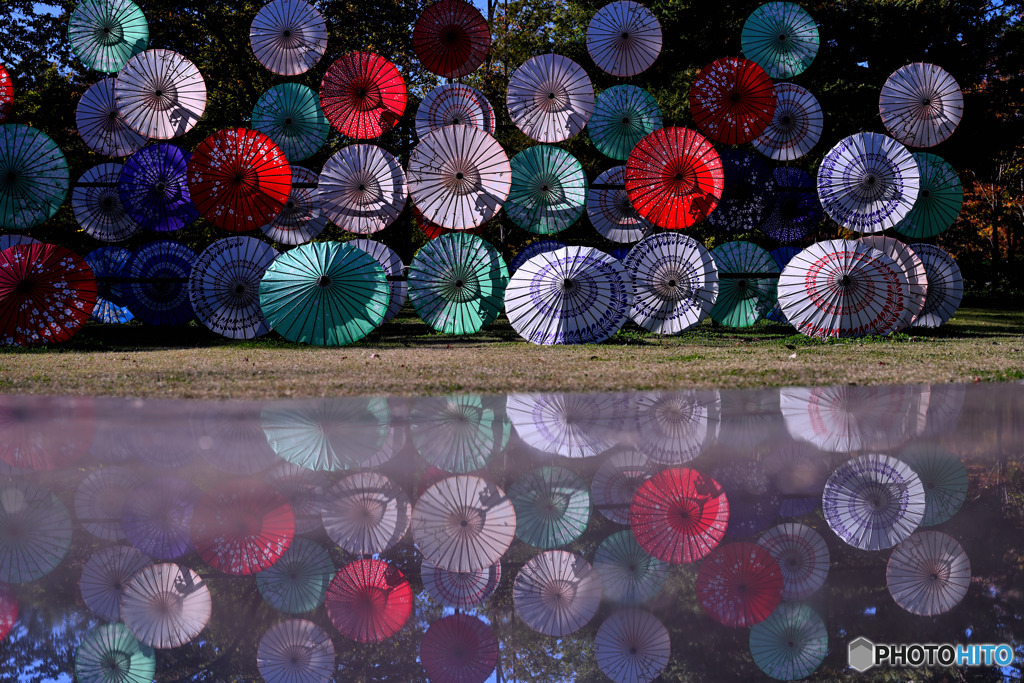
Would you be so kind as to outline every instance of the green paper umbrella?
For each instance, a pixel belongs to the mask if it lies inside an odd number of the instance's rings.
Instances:
[[[21,584],[35,581],[51,573],[62,561],[70,548],[72,537],[72,526],[70,517],[64,504],[51,491],[25,483],[10,483],[0,488],[0,582]]]
[[[408,276],[409,298],[418,315],[434,329],[449,334],[473,334],[494,320],[503,308],[505,289],[509,279],[508,270],[499,253],[480,237],[465,233],[449,233],[428,242],[415,256],[410,266]]]
[[[646,552],[637,541],[632,531],[628,529],[611,534],[598,547],[594,560],[594,569],[600,576],[605,599],[624,604],[641,604],[654,598],[661,590],[667,578],[669,565]]]
[[[513,157],[510,163],[512,174],[511,187],[505,207],[506,214],[520,227],[535,234],[553,234],[566,229],[576,222],[585,209],[587,190],[587,179],[581,164],[573,155],[559,148],[547,145],[538,145],[524,150]]]
[[[336,571],[328,551],[313,541],[297,536],[286,552],[270,567],[256,574],[257,586],[265,601],[279,611],[291,614],[310,612],[323,603],[327,589]]]
[[[70,180],[67,160],[58,145],[46,134],[28,126],[17,124],[0,125],[0,229],[26,229],[42,223],[55,215],[67,196]]]
[[[472,394],[418,399],[408,419],[412,442],[423,457],[435,467],[450,473],[467,473],[484,468],[492,456],[505,448],[510,436],[511,424],[506,417],[504,396],[483,397]]]
[[[741,32],[741,48],[745,57],[760,64],[772,79],[788,79],[802,73],[814,60],[819,48],[819,34],[815,21],[806,11],[796,4],[787,2],[771,2],[758,7],[746,20]]]
[[[130,0],[83,0],[72,13],[68,25],[68,37],[74,51],[86,67],[103,72],[112,73],[120,71],[132,56],[146,49],[149,38],[149,27],[142,10]]]
[[[603,154],[617,160],[626,161],[634,146],[648,134],[662,127],[662,113],[655,98],[647,91],[640,87],[628,85],[618,85],[605,90],[596,98],[594,113],[588,123],[589,136],[599,151]]]
[[[327,140],[330,126],[321,108],[318,94],[308,87],[297,83],[285,83],[270,88],[261,95],[252,112],[252,127],[269,136],[281,149],[291,163],[306,159],[319,151]]]
[[[591,514],[591,499],[586,483],[571,471],[556,467],[543,467],[531,471],[519,479],[509,488],[508,495],[514,506],[517,522],[515,534],[521,540],[535,547],[549,549],[560,547],[576,539],[586,530]]]
[[[323,346],[337,346],[349,344],[362,338],[383,322],[390,300],[390,291],[383,267],[363,250],[342,243],[310,243],[280,254],[267,270],[260,284],[260,305],[267,321],[280,335],[289,340]]]
[[[783,603],[765,620],[752,626],[749,641],[752,657],[759,668],[773,678],[781,680],[794,680],[806,677],[820,666],[828,651],[828,639],[826,627],[820,616],[808,606],[796,603]]]
[[[919,152],[912,155],[918,166],[920,176],[918,197],[913,206],[906,216],[894,226],[895,230],[903,236],[914,239],[926,239],[936,236],[950,227],[959,215],[963,201],[963,189],[956,170],[947,162],[933,154]]]
[[[75,672],[79,683],[152,683],[156,669],[156,659],[154,649],[138,641],[128,628],[122,623],[102,624],[89,631],[79,646],[75,658]]]
[[[921,480],[925,493],[925,511],[920,526],[932,526],[940,524],[951,518],[962,506],[966,498],[968,490],[968,476],[965,466],[956,455],[939,447],[930,445],[909,446],[899,457],[911,467]]]
[[[777,279],[750,277],[757,274],[776,275],[781,271],[767,250],[745,241],[735,241],[722,244],[711,251],[719,273],[719,288],[718,297],[710,313],[713,320],[730,327],[750,327],[772,310],[777,299]]]

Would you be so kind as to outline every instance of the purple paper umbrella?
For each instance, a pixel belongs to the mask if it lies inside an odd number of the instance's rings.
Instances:
[[[191,200],[186,179],[187,165],[191,155],[174,145],[167,143],[157,143],[144,148],[127,159],[119,178],[118,189],[122,203],[129,216],[144,228],[158,232],[168,232],[180,230],[193,222],[200,215]]]
[[[201,492],[189,482],[178,478],[161,475],[141,484],[131,495],[122,511],[122,526],[128,539],[137,549],[156,559],[166,560],[178,558],[191,550],[190,527],[193,510]]]
[[[757,228],[772,211],[775,199],[775,181],[771,170],[761,157],[751,152],[732,149],[727,149],[720,154],[725,178],[724,191],[716,209],[708,215],[708,221],[717,231],[729,234],[752,231]]]

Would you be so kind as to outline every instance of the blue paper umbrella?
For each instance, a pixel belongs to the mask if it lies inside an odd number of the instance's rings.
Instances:
[[[828,639],[826,627],[820,616],[808,606],[794,603],[783,603],[765,620],[752,627],[749,640],[752,657],[760,669],[773,678],[781,680],[794,680],[806,677],[820,666],[828,650]]]
[[[200,215],[192,202],[186,180],[187,165],[191,155],[170,143],[158,143],[143,148],[127,159],[119,177],[118,189],[122,204],[130,217],[137,223],[147,229],[159,232],[177,231],[192,223]]]
[[[564,247],[564,243],[554,240],[540,240],[529,244],[521,249],[509,263],[508,268],[511,275],[524,263],[538,254],[552,251]]]
[[[708,215],[708,221],[716,230],[727,233],[749,232],[757,228],[772,211],[775,198],[775,181],[771,170],[760,156],[749,152],[733,149],[727,149],[720,154],[725,178],[722,196],[716,209]]]
[[[790,243],[802,239],[818,226],[822,218],[822,210],[812,177],[803,170],[792,167],[781,167],[772,171],[777,193],[773,208],[758,228],[770,238],[783,243]]]
[[[123,287],[124,303],[135,317],[145,323],[157,325],[179,325],[191,321],[194,314],[188,291],[188,284],[192,268],[197,259],[195,252],[179,243],[165,240],[151,243],[138,250],[128,261],[125,267],[126,281]]]
[[[122,288],[122,280],[125,276],[126,265],[132,254],[129,250],[117,247],[102,247],[93,251],[84,258],[86,262],[92,270],[97,280],[97,300],[91,315],[93,320],[103,323],[126,323],[134,317],[124,303]]]
[[[802,250],[800,248],[791,246],[783,246],[770,251],[770,254],[778,266],[780,271],[785,269],[791,259]],[[789,323],[782,311],[776,299],[776,304],[772,309],[765,317],[769,320],[782,323]]]

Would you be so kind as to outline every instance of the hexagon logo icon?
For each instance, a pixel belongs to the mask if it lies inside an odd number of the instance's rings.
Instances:
[[[863,672],[874,666],[874,643],[863,636],[858,638],[850,642],[848,648],[848,658],[849,666],[858,672]]]

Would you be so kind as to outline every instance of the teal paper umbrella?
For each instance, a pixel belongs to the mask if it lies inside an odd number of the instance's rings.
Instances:
[[[754,661],[761,670],[773,678],[781,680],[794,680],[806,677],[819,667],[828,651],[828,637],[826,627],[820,616],[808,606],[796,603],[783,603],[765,620],[752,626],[749,639],[750,649]]]
[[[304,469],[314,471],[339,471],[370,466],[372,460],[384,445],[390,416],[386,401],[381,398],[355,398],[320,399],[300,402],[292,401],[266,404],[262,409],[260,423],[271,449],[282,459]]]
[[[746,327],[754,324],[772,310],[777,299],[777,278],[756,276],[762,274],[770,276],[779,274],[780,269],[768,251],[749,242],[743,241],[725,242],[711,251],[719,272],[719,286],[718,297],[710,313],[711,317],[721,324],[732,327]]]
[[[616,160],[626,161],[634,146],[648,134],[662,127],[662,113],[655,98],[645,89],[630,85],[617,85],[605,90],[596,98],[594,113],[588,123],[589,135],[594,144],[601,153]]]
[[[551,549],[565,545],[576,539],[585,531],[591,515],[591,499],[587,485],[580,477],[567,469],[556,467],[543,467],[531,471],[514,482],[507,492],[514,506],[517,520],[516,535],[520,540],[538,548]]]
[[[912,239],[927,239],[942,233],[951,226],[959,214],[963,203],[963,189],[956,170],[946,161],[933,154],[919,152],[912,155],[918,166],[920,177],[920,183],[918,196],[910,212],[893,227],[899,234]]]
[[[68,38],[76,55],[88,68],[108,73],[115,73],[121,70],[132,56],[146,49],[149,38],[149,27],[142,10],[130,0],[85,0],[80,2],[70,16],[68,26]]]
[[[327,588],[336,571],[328,551],[315,542],[301,537],[296,537],[286,552],[270,567],[256,574],[257,587],[266,602],[279,611],[291,614],[307,613],[315,609],[323,603]]]
[[[104,624],[89,630],[79,646],[75,658],[75,672],[79,683],[152,683],[156,670],[156,658],[154,649],[140,642],[123,623]]]
[[[260,284],[260,304],[267,322],[282,336],[291,341],[323,346],[342,346],[362,338],[383,322],[390,300],[390,291],[383,268],[375,259],[360,249],[342,243],[309,243],[281,254],[267,270]]]
[[[746,20],[741,32],[741,48],[745,57],[760,64],[772,79],[789,79],[805,71],[813,61],[819,49],[819,33],[814,19],[798,5],[788,2],[771,2],[758,7]]]
[[[600,577],[605,598],[613,602],[632,605],[644,603],[654,598],[661,590],[668,576],[669,565],[647,553],[638,543],[632,531],[628,529],[613,533],[604,540],[597,549],[594,560],[594,569]]]
[[[900,458],[910,466],[921,480],[925,493],[925,511],[920,526],[932,526],[940,524],[951,518],[961,507],[965,501],[968,490],[968,476],[965,466],[956,455],[938,446],[921,444],[910,446],[900,454]]]
[[[70,180],[67,160],[58,145],[46,134],[34,128],[19,124],[0,124],[0,229],[26,229],[40,224],[53,217],[63,203],[68,193]]]
[[[10,483],[0,488],[0,582],[20,584],[35,581],[51,573],[62,561],[70,548],[72,536],[71,519],[63,503],[48,490],[25,483]]]
[[[297,83],[284,83],[270,88],[261,95],[252,112],[252,127],[270,137],[283,151],[289,162],[301,161],[320,151],[327,139],[331,127],[321,108],[318,94],[308,87]]]
[[[510,436],[511,424],[506,417],[504,396],[486,397],[462,394],[452,396],[418,399],[408,419],[412,441],[419,453],[434,466],[447,472],[460,474],[472,472],[484,468],[492,456],[506,447]]]
[[[566,229],[576,222],[586,207],[587,179],[581,164],[573,155],[559,148],[547,145],[538,145],[524,150],[513,157],[510,163],[512,172],[511,188],[505,206],[506,214],[520,227],[535,234],[553,234]]]
[[[408,276],[409,298],[418,315],[434,329],[449,334],[473,334],[494,320],[503,309],[505,290],[510,276],[501,255],[482,238],[466,233],[450,233],[429,241],[415,256],[410,266]]]

